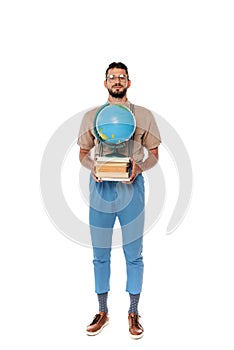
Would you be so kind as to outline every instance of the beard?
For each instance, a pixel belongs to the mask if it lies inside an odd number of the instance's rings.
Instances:
[[[116,98],[122,98],[126,95],[127,91],[127,88],[125,88],[121,91],[116,91],[116,90],[114,91],[110,89],[108,89],[109,94],[113,97]]]

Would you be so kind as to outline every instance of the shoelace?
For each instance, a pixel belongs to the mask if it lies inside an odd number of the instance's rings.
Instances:
[[[133,327],[139,327],[140,325],[139,320],[140,316],[138,315],[133,315],[135,316],[131,316],[132,322]]]
[[[98,322],[101,316],[100,314],[96,314],[91,324],[90,325],[90,326]]]

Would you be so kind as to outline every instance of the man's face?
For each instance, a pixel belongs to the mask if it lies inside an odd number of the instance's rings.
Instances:
[[[128,80],[126,72],[124,69],[116,68],[112,68],[114,69],[109,69],[107,76],[107,78],[104,83],[105,87],[107,88],[109,93],[112,97],[119,98],[123,98],[126,94],[127,90],[130,86],[130,80]]]

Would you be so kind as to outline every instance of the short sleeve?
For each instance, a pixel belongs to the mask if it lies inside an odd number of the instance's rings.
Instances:
[[[92,111],[88,111],[84,116],[82,120],[79,132],[77,143],[81,148],[89,150],[93,148],[95,144],[94,140],[95,138],[93,130],[93,115]]]
[[[149,123],[147,129],[144,134],[142,142],[143,146],[147,148],[148,149],[152,149],[156,148],[160,145],[161,141],[160,133],[154,116],[152,113],[153,112],[148,111],[149,115]]]

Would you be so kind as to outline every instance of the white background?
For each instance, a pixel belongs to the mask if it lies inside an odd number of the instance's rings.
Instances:
[[[1,92],[1,193],[0,291],[1,349],[80,349],[101,349],[111,347],[170,349],[233,349],[234,307],[233,262],[233,130],[230,124],[233,118],[234,55],[233,44],[233,13],[231,1],[181,1],[94,1],[10,0],[1,2],[0,11],[1,56],[0,75]],[[128,335],[127,314],[129,300],[125,288],[125,269],[122,251],[114,248],[112,256],[111,292],[109,296],[111,323],[98,337],[86,337],[85,329],[97,310],[97,301],[94,292],[91,249],[75,244],[57,231],[44,210],[40,194],[40,163],[45,148],[54,131],[66,120],[80,111],[105,102],[107,96],[103,84],[105,70],[111,61],[120,61],[127,63],[133,84],[127,95],[133,103],[145,106],[161,115],[176,129],[186,146],[192,162],[194,181],[192,202],[184,221],[171,236],[165,234],[167,223],[175,203],[178,183],[174,166],[162,145],[160,153],[160,160],[167,185],[167,200],[164,213],[158,224],[145,237],[144,249],[145,267],[144,290],[139,303],[146,336],[138,341],[131,340]],[[78,158],[69,163],[75,166],[69,170],[72,182],[79,169]],[[77,189],[77,207],[85,205]]]

